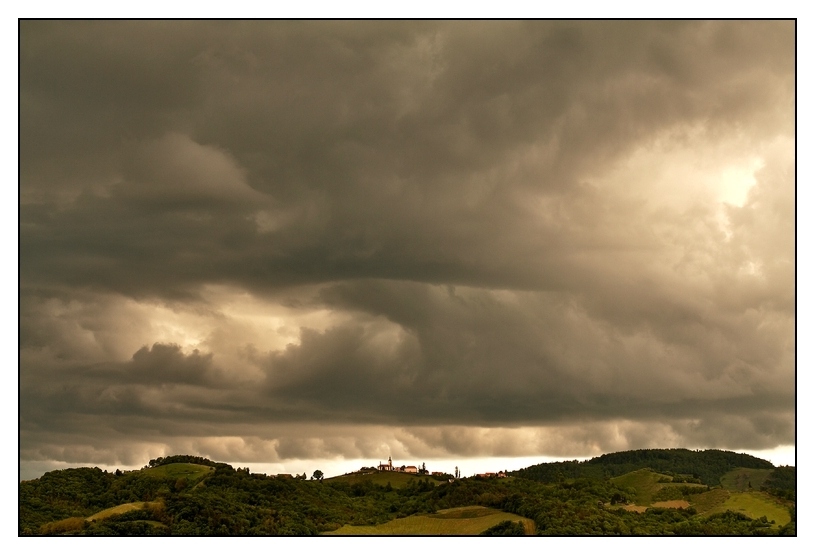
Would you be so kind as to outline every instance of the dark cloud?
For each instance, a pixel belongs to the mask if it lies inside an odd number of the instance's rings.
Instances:
[[[330,456],[386,456],[382,446],[427,455],[579,455],[627,447],[674,446],[761,448],[794,442],[795,358],[794,23],[790,21],[213,22],[23,21],[20,28],[20,460],[128,460],[177,448],[248,460]]]

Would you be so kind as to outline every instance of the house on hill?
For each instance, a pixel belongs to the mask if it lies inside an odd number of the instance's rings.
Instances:
[[[477,477],[486,478],[504,478],[507,476],[505,472],[501,471],[496,473],[492,472],[482,473],[476,475]]]
[[[388,471],[401,472],[415,474],[419,474],[419,468],[416,466],[405,466],[403,465],[399,467],[393,465],[392,458],[393,457],[389,457],[387,463],[380,463],[377,467],[378,471]]]

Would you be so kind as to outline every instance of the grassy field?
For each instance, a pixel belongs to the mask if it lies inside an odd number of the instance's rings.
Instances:
[[[161,506],[161,502],[136,502],[123,504],[103,510],[85,518],[79,517],[73,517],[53,522],[48,523],[42,526],[41,531],[45,534],[60,534],[76,532],[82,529],[86,522],[98,521],[134,510],[139,510],[152,508]],[[156,521],[144,520],[151,525],[161,527],[167,527],[163,524]]]
[[[669,479],[669,476],[657,473],[647,469],[640,469],[611,479],[612,482],[623,488],[633,488],[637,492],[633,499],[636,505],[649,506],[653,501],[652,496],[666,484],[658,482],[661,479]]]
[[[122,514],[134,510],[140,510],[159,507],[162,503],[158,502],[135,502],[133,503],[127,503],[103,510],[85,518],[88,521],[105,519],[112,516]]]
[[[648,507],[649,506],[645,506],[630,504],[626,505],[622,505],[621,507],[625,510],[631,512],[642,513],[646,511]]]
[[[757,519],[765,515],[768,521],[775,520],[774,528],[778,528],[788,523],[791,518],[787,509],[768,495],[761,492],[749,491],[747,492],[731,492],[726,500],[719,506],[713,509],[710,513],[721,512],[728,510],[741,513],[753,519]]]
[[[45,524],[40,527],[40,532],[47,535],[52,534],[72,534],[81,531],[85,524],[85,519],[81,517],[71,517],[58,521]]]
[[[346,482],[352,485],[358,483],[368,481],[378,485],[385,486],[389,482],[393,488],[397,489],[405,487],[410,482],[420,479],[426,479],[431,483],[437,486],[444,482],[438,481],[426,476],[419,476],[405,473],[385,471],[381,472],[377,471],[369,474],[354,473],[325,479],[326,482]]]
[[[175,463],[142,470],[143,474],[150,476],[161,478],[180,478],[184,477],[191,482],[196,480],[214,471],[213,467],[203,465],[188,463]]]
[[[622,507],[629,511],[643,512],[647,507],[667,507],[676,508],[692,506],[701,515],[709,515],[729,510],[741,513],[753,519],[758,519],[765,515],[768,521],[775,521],[774,527],[779,528],[790,521],[790,514],[785,506],[767,494],[757,490],[773,470],[745,469],[738,469],[728,473],[722,478],[723,488],[707,490],[705,485],[698,485],[699,492],[680,499],[654,502],[653,495],[662,488],[677,486],[697,488],[689,484],[658,483],[664,476],[646,469],[642,469],[612,479],[613,482],[622,487],[635,489],[636,493],[632,499],[633,503]],[[752,489],[748,488],[751,481]]]
[[[387,523],[375,526],[344,526],[336,531],[325,533],[331,535],[477,535],[489,528],[503,521],[523,522],[527,535],[535,534],[535,526],[532,520],[516,515],[494,509],[477,506],[466,507],[441,510],[434,514],[414,516],[393,520]]]
[[[668,501],[664,501],[654,502],[651,506],[658,508],[666,508],[685,509],[690,507],[689,501],[684,500],[672,500]]]
[[[756,491],[760,490],[760,488],[774,470],[770,469],[755,469],[739,468],[725,474],[721,479],[721,483],[724,488],[731,491],[745,492],[751,489]]]
[[[692,495],[690,498],[691,505],[696,509],[699,514],[707,515],[714,512],[728,500],[730,496],[730,492],[719,488],[718,488]]]

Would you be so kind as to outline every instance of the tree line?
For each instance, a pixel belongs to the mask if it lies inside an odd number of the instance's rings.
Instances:
[[[722,476],[735,468],[775,469],[770,462],[746,454],[717,450],[696,451],[685,449],[644,449],[606,454],[582,462],[570,461],[538,464],[509,473],[515,476],[548,483],[554,483],[569,479],[585,478],[596,479],[616,477],[640,469],[650,469],[656,472],[673,476],[673,482],[695,482],[708,485],[719,485]]]

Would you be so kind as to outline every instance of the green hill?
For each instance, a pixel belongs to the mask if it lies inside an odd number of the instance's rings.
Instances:
[[[787,508],[769,495],[765,493],[754,491],[746,492],[733,492],[720,506],[716,506],[711,512],[724,512],[728,510],[742,514],[755,520],[763,519],[775,528],[780,528],[791,521],[791,516]]]
[[[160,479],[169,478],[179,479],[183,478],[191,481],[195,481],[214,471],[215,467],[198,464],[186,463],[172,463],[142,470],[142,475]]]
[[[648,469],[641,469],[609,480],[622,489],[629,490],[633,493],[627,498],[636,504],[648,506],[653,502],[653,497],[659,490],[665,486],[663,482],[671,478],[667,475],[656,473]]]
[[[160,502],[131,502],[108,508],[87,517],[86,520],[90,521],[106,519],[112,517],[136,510],[146,510],[160,508],[161,504]]]
[[[796,478],[796,468],[792,466],[782,466],[775,469],[763,483],[761,489],[766,491],[776,497],[789,501],[794,502],[796,498],[797,485]]]
[[[617,477],[641,469],[648,469],[671,476],[712,486],[719,485],[722,477],[729,472],[737,468],[773,470],[774,466],[769,462],[746,454],[717,450],[696,451],[685,449],[645,449],[606,454],[583,462],[559,462],[539,464],[511,473],[516,476],[543,482],[557,482],[570,478],[591,478],[596,479]]]
[[[505,521],[520,522],[523,526],[526,534],[534,534],[535,529],[533,520],[494,509],[477,506],[464,507],[442,510],[435,514],[406,517],[375,526],[353,526],[347,525],[335,531],[324,533],[330,535],[477,535]]]
[[[720,484],[710,485],[694,482],[731,462],[733,457],[687,451],[660,457],[651,452],[605,459],[603,463],[571,462],[533,466],[506,479],[465,478],[451,481],[394,472],[365,471],[321,480],[275,478],[194,456],[173,456],[151,460],[143,470],[111,473],[97,468],[77,468],[49,472],[38,479],[19,483],[18,530],[20,535],[314,535],[326,533],[428,534],[514,534],[524,531],[544,535],[693,535],[716,534],[737,535],[796,534],[795,510],[796,472],[794,468],[736,467],[721,473]],[[645,467],[614,475],[638,456],[640,464],[661,465],[660,471]],[[768,462],[744,458],[749,464],[765,466]]]
[[[377,485],[385,487],[389,484],[392,488],[399,489],[407,486],[417,480],[424,480],[436,486],[440,485],[443,481],[436,480],[425,475],[416,475],[405,473],[392,471],[374,471],[372,472],[360,472],[352,473],[325,479],[325,482],[332,483],[346,483],[350,485],[368,482]]]
[[[759,490],[775,470],[771,469],[738,468],[728,472],[721,477],[720,482],[723,487],[728,490],[742,492],[749,490]]]
[[[722,486],[713,489],[708,486],[699,484],[675,483],[670,476],[643,468],[609,480],[628,493],[623,497],[627,502],[625,509],[641,512],[650,508],[667,507],[692,509],[703,515],[711,515],[731,511],[765,523],[777,530],[790,522],[791,518],[787,502],[748,486],[750,482],[762,484],[769,478],[774,470],[739,468],[729,472],[722,477]]]

